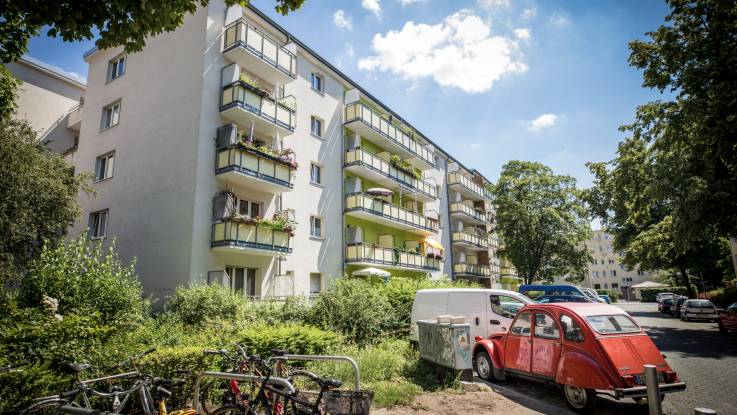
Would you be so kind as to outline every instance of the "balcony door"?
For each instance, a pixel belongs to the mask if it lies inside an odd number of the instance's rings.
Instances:
[[[226,267],[226,272],[230,277],[230,281],[231,289],[246,296],[253,297],[256,295],[256,268],[232,267]]]

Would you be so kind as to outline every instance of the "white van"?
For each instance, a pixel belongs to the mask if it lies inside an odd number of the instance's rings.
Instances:
[[[487,337],[491,334],[508,329],[517,311],[525,305],[534,301],[519,293],[511,291],[494,289],[458,288],[460,289],[425,289],[417,292],[412,306],[410,333],[410,341],[419,342],[416,321],[432,319],[440,315],[464,316],[471,327],[471,338],[478,336]]]

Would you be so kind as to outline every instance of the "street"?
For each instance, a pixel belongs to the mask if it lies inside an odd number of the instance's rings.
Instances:
[[[716,323],[708,322],[685,322],[658,312],[655,303],[616,303],[634,317],[638,323],[646,329],[671,366],[687,384],[688,391],[667,395],[663,403],[664,414],[692,414],[695,407],[706,407],[716,410],[719,415],[737,414],[737,333],[720,334]],[[566,404],[556,387],[518,379],[500,384],[498,392],[513,399],[512,394],[522,394],[533,397],[560,409],[560,413],[568,413]],[[599,414],[647,413],[647,405],[640,406],[629,400],[619,402],[608,398],[602,398],[599,404]],[[540,412],[550,413],[549,409]]]

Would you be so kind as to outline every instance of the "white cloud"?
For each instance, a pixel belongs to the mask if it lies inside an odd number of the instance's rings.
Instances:
[[[351,43],[346,42],[344,48],[345,53],[349,58],[353,58],[355,55],[353,47]]]
[[[568,19],[564,16],[561,15],[556,12],[554,12],[550,17],[550,22],[558,26],[564,26],[568,24],[569,23]]]
[[[482,8],[487,10],[491,10],[497,8],[502,8],[509,7],[511,1],[507,0],[477,0],[477,4]]]
[[[530,123],[528,129],[531,131],[538,131],[542,129],[554,126],[558,116],[554,114],[544,113],[546,114],[542,114],[531,122]]]
[[[337,10],[333,16],[333,23],[336,27],[340,28],[344,28],[348,30],[352,30],[352,21],[350,16],[347,16],[343,10]]]
[[[381,10],[380,0],[361,0],[361,6],[372,13],[378,18],[381,16],[382,8]]]
[[[521,19],[528,19],[533,18],[536,14],[536,9],[534,8],[524,8],[520,16]]]
[[[421,3],[427,1],[425,0],[395,0],[397,1],[403,6],[408,6],[417,3]]]
[[[528,41],[531,37],[531,33],[530,29],[526,28],[518,28],[513,30],[513,33],[516,38],[524,41]]]
[[[461,11],[446,17],[442,22],[434,25],[419,24],[409,21],[398,31],[390,31],[384,35],[375,33],[371,48],[375,55],[363,58],[358,63],[359,68],[366,71],[387,71],[413,81],[429,76],[440,85],[455,87],[470,93],[478,93],[488,91],[503,75],[525,72],[528,67],[515,56],[519,54],[515,41],[504,37],[491,35],[490,24],[468,11]]]
[[[344,60],[349,60],[347,61],[352,62],[355,55],[354,49],[351,43],[345,42],[343,51],[335,57],[334,62],[336,66],[340,69],[344,69]]]

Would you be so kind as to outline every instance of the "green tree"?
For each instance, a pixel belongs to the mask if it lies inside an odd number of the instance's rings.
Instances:
[[[92,39],[97,32],[99,38],[95,43],[98,49],[124,46],[126,52],[136,52],[142,50],[148,37],[176,30],[183,22],[186,15],[194,13],[199,6],[206,7],[210,0],[137,1],[127,0],[95,0],[82,2],[71,0],[45,1],[41,0],[0,0],[0,62],[5,63],[16,61],[26,52],[30,38],[38,35],[47,28],[47,35],[53,37],[59,36],[65,41],[78,41]],[[0,72],[0,117],[12,113],[15,88],[9,78],[9,73],[4,67]],[[275,10],[284,15],[301,7],[304,0],[276,0]],[[238,4],[247,5],[249,0],[224,0],[228,6]]]
[[[503,166],[501,175],[496,185],[491,186],[497,210],[497,221],[505,246],[498,252],[513,263],[519,274],[528,284],[535,280],[552,281],[553,277],[566,274],[581,275],[585,272],[591,256],[583,243],[590,235],[590,226],[587,209],[580,198],[580,193],[576,188],[576,181],[573,177],[554,174],[550,168],[539,163],[520,161],[511,161]]]
[[[672,241],[679,253],[694,249],[710,238],[705,233],[714,232],[721,236],[737,236],[737,75],[737,2],[717,0],[666,0],[671,9],[664,24],[654,31],[647,33],[649,39],[630,42],[630,65],[643,70],[643,86],[667,93],[662,100],[651,102],[638,108],[634,122],[625,128],[637,139],[647,142],[654,191],[668,202],[668,212],[675,237]]]
[[[63,236],[68,226],[75,220],[79,213],[77,198],[80,189],[88,189],[84,184],[87,176],[70,174],[70,167],[62,157],[51,152],[45,145],[38,142],[37,134],[26,121],[8,120],[0,123],[0,158],[3,172],[0,176],[0,235],[0,276],[4,282],[23,271],[27,263],[41,248],[45,241],[55,241]]]

